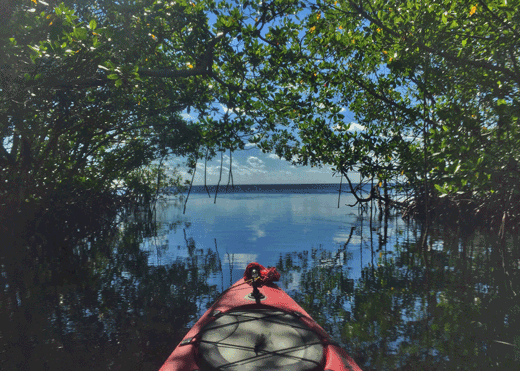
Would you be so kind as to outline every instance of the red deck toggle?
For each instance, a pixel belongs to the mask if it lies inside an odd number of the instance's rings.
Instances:
[[[259,273],[259,279],[262,285],[277,281],[280,279],[280,273],[273,267],[266,268],[260,264],[255,262],[251,262],[246,268],[244,274],[244,280],[247,281],[251,280],[253,277],[253,270],[256,269]]]

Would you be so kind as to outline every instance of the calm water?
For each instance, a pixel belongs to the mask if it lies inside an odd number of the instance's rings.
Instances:
[[[209,198],[202,187],[198,187],[190,194],[185,214],[183,209],[166,203],[160,206],[157,219],[164,226],[161,238],[145,241],[143,249],[149,252],[150,264],[165,265],[186,258],[189,252],[185,250],[186,238],[192,238],[200,251],[215,251],[221,259],[222,271],[210,278],[219,280],[222,272],[226,283],[230,281],[230,268],[233,282],[240,278],[248,262],[256,261],[266,266],[275,266],[284,256],[317,250],[324,256],[319,260],[323,266],[338,264],[348,270],[350,279],[360,279],[363,268],[371,264],[377,264],[380,250],[384,250],[385,256],[393,255],[395,245],[410,238],[406,223],[401,218],[393,217],[385,221],[373,218],[372,223],[366,223],[370,210],[364,215],[359,215],[358,206],[350,207],[345,205],[355,203],[354,196],[342,192],[338,209],[338,184],[324,185],[271,186],[267,185],[242,187],[225,194],[225,188],[220,190],[215,203],[213,187]],[[348,256],[348,260],[331,262],[327,256],[335,256],[341,253]],[[179,225],[176,229],[169,229],[169,225],[176,220]]]
[[[518,265],[512,266],[513,271],[495,272],[496,257],[493,253],[493,239],[474,232],[458,234],[441,227],[434,228],[426,239],[427,249],[418,248],[423,237],[419,226],[404,221],[397,215],[382,215],[375,204],[362,211],[357,207],[345,206],[354,203],[353,197],[343,193],[338,209],[338,185],[303,186],[249,187],[234,193],[219,193],[216,202],[200,186],[190,195],[185,214],[178,208],[164,206],[158,214],[158,220],[167,225],[179,220],[177,227],[164,229],[161,238],[144,243],[143,248],[150,252],[149,263],[153,265],[167,265],[188,258],[189,254],[185,247],[189,242],[195,245],[200,258],[214,255],[219,263],[219,269],[207,275],[208,283],[220,292],[242,276],[244,267],[251,261],[277,267],[282,273],[281,285],[330,333],[346,347],[365,369],[479,369],[483,363],[492,368],[508,366],[515,368],[520,365],[520,338],[514,334],[520,327],[520,306],[515,301],[516,292],[511,285],[518,287]],[[511,278],[510,286],[503,285],[504,273]]]
[[[29,224],[0,251],[0,323],[0,370],[157,370],[192,325],[221,292],[242,276],[245,266],[252,261],[276,267],[282,276],[280,284],[305,309],[350,353],[364,370],[520,370],[520,237],[511,235],[502,241],[491,233],[454,226],[433,225],[427,237],[421,233],[421,226],[404,221],[393,213],[380,213],[376,204],[363,209],[345,206],[355,201],[346,194],[342,194],[339,209],[337,186],[307,186],[249,186],[227,194],[220,190],[216,202],[199,187],[191,193],[184,215],[182,205],[172,200],[157,205],[156,224],[150,221],[146,212],[133,214],[127,219],[117,217],[103,228],[66,228],[71,223],[70,214],[56,214],[46,222],[37,222],[32,231]]]

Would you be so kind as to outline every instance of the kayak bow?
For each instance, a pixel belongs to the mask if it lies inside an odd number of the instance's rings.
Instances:
[[[251,371],[255,370],[270,371],[282,370],[287,371],[362,371],[345,351],[332,341],[326,332],[288,295],[272,281],[278,281],[280,276],[274,267],[267,269],[257,263],[250,263],[245,271],[244,277],[224,292],[191,329],[163,365],[160,371],[199,371],[206,370]]]

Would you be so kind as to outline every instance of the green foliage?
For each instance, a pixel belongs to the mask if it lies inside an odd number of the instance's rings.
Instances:
[[[186,155],[197,150],[198,132],[181,118],[180,112],[186,104],[198,101],[191,91],[187,94],[180,83],[160,81],[145,85],[139,76],[137,63],[147,58],[144,50],[117,48],[125,43],[119,23],[127,21],[132,15],[127,13],[118,18],[114,8],[103,12],[105,18],[86,12],[79,3],[76,11],[62,3],[54,7],[27,1],[13,9],[7,31],[1,35],[2,48],[6,53],[2,56],[1,139],[0,167],[2,206],[19,208],[21,203],[31,199],[37,202],[48,202],[56,192],[69,192],[72,199],[85,190],[114,193],[117,189],[114,185],[131,178],[122,191],[144,198],[143,190],[147,190],[147,199],[158,194],[156,189],[157,173],[165,170],[150,165],[153,160],[173,154]],[[180,185],[179,176],[167,177],[164,173],[160,185]],[[143,172],[155,173],[152,177],[134,176]],[[145,44],[136,34],[135,42]]]
[[[296,88],[321,108],[310,112],[297,125],[303,144],[294,150],[301,163],[330,164],[343,173],[356,169],[364,176],[410,183],[420,192],[424,192],[424,181],[428,180],[430,191],[474,201],[474,210],[498,208],[510,215],[517,214],[512,205],[518,201],[519,187],[513,179],[518,177],[520,160],[515,149],[520,143],[518,120],[520,41],[517,29],[520,19],[517,13],[510,11],[517,5],[496,1],[474,4],[463,2],[434,2],[426,0],[417,2],[364,1],[355,3],[347,1],[326,1],[313,5],[303,24],[307,31],[301,43],[310,57],[299,66],[301,84]],[[355,132],[348,128],[348,121],[338,114],[338,107],[348,108],[353,114],[351,119],[366,129]]]
[[[218,150],[243,148],[248,140],[258,141],[274,132],[278,139],[292,136],[276,134],[278,124],[289,124],[289,119],[280,120],[280,106],[287,112],[293,103],[277,92],[272,100],[273,90],[286,78],[293,59],[272,53],[274,46],[298,40],[298,34],[288,32],[295,24],[287,15],[297,10],[297,3],[249,4],[244,11],[237,9],[235,4],[223,2],[167,2],[151,0],[136,2],[91,1],[84,0],[56,5],[27,1],[12,8],[6,29],[2,34],[2,46],[6,53],[2,60],[2,73],[1,172],[8,185],[1,191],[15,206],[27,198],[44,199],[49,192],[36,190],[59,189],[62,182],[113,193],[113,184],[121,184],[130,174],[141,171],[155,160],[169,155],[188,156],[192,164],[205,153],[213,156]],[[137,185],[136,177],[130,183],[138,188],[127,193],[139,194],[151,184]],[[187,123],[179,114],[193,112],[197,123]],[[264,33],[269,26],[279,39],[270,42],[272,35]],[[212,13],[217,17],[211,25],[207,16]],[[275,24],[279,19],[284,24],[283,28]]]
[[[499,1],[471,4],[464,2],[338,1],[302,2],[291,0],[267,2],[234,1],[166,2],[157,0],[129,1],[69,1],[53,7],[27,0],[13,7],[1,35],[2,51],[2,151],[0,159],[4,173],[26,175],[26,191],[37,186],[34,169],[46,169],[41,177],[97,179],[96,183],[107,185],[124,177],[124,172],[139,169],[168,154],[188,156],[193,165],[196,159],[226,149],[243,149],[247,141],[298,164],[330,165],[342,174],[357,171],[364,177],[415,188],[416,194],[447,195],[475,201],[474,210],[504,209],[511,214],[520,194],[515,180],[519,170],[520,130],[518,126],[519,39],[516,6]],[[194,116],[195,123],[186,123],[179,114],[184,111]]]
[[[158,164],[156,164],[133,170],[127,174],[119,185],[122,190],[128,189],[132,190],[132,198],[137,199],[143,204],[147,204],[161,196],[172,194],[172,190],[177,190],[182,181],[177,169],[166,169],[166,167]]]

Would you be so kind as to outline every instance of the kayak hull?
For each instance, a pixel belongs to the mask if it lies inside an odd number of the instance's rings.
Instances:
[[[287,294],[275,284],[270,282],[259,288],[260,295],[251,295],[253,287],[242,278],[225,292],[204,314],[191,329],[165,362],[160,371],[228,370],[299,370],[362,371],[345,351],[332,341],[323,328],[314,321],[310,315]]]

